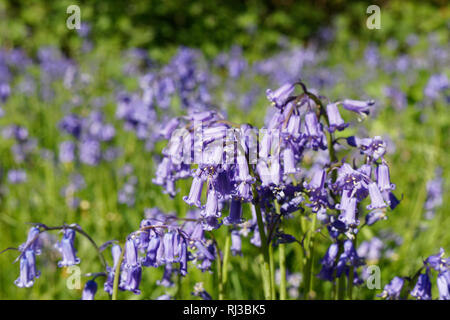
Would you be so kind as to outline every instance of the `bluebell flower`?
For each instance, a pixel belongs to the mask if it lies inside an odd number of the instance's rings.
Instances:
[[[328,120],[329,120],[329,126],[328,131],[333,132],[336,130],[343,131],[347,126],[348,128],[349,124],[345,123],[341,116],[339,112],[338,105],[338,103],[330,103],[332,104],[328,104],[326,108]]]
[[[317,211],[316,216],[318,220],[319,221],[324,224],[328,223],[330,220],[328,213],[327,215],[327,210],[324,208],[322,208]]]
[[[286,101],[289,96],[291,95],[295,88],[295,84],[290,83],[286,83],[275,91],[270,90],[272,89],[268,89],[267,88],[266,93],[268,100],[272,102],[277,108],[282,108]]]
[[[163,294],[165,295],[162,295],[156,298],[156,300],[172,300],[173,298],[172,296],[168,294]]]
[[[8,182],[12,184],[19,184],[25,182],[27,179],[27,175],[25,171],[23,170],[9,170],[7,176]]]
[[[172,119],[168,121],[162,129],[160,133],[165,139],[169,139],[173,132],[178,126],[180,122],[179,118],[172,118]]]
[[[437,285],[439,293],[439,296],[440,300],[450,300],[450,270],[445,270],[447,271],[441,272],[439,273],[437,279]]]
[[[300,115],[292,114],[294,115],[291,115],[288,121],[287,126],[284,130],[289,136],[295,138],[293,139],[297,139],[300,137],[301,133],[300,134],[301,123],[301,119]]]
[[[61,240],[57,245],[58,249],[62,255],[62,260],[58,262],[58,267],[63,267],[75,265],[80,263],[80,259],[76,255],[76,251],[74,246],[75,236],[76,232],[73,229],[67,228],[63,232],[63,236]]]
[[[242,202],[239,200],[235,200],[233,199],[230,204],[230,210],[229,215],[222,222],[226,225],[236,224],[240,224],[244,222],[244,221],[242,217]]]
[[[136,244],[136,240],[129,236],[125,244],[125,248],[124,259],[122,264],[120,280],[119,287],[121,290],[125,290],[130,291],[136,294],[140,294],[139,288],[141,280],[142,272],[142,268],[139,261],[138,256],[138,249]]]
[[[401,200],[400,200],[390,191],[383,191],[382,194],[384,200],[389,206],[391,210],[393,210],[399,205]]]
[[[370,113],[370,108],[375,104],[375,100],[362,101],[347,99],[346,99],[342,101],[342,103],[343,107],[348,110],[357,113],[362,116],[367,115]]]
[[[140,294],[141,292],[139,288],[141,280],[142,274],[142,267],[139,265],[132,266],[128,265],[125,265],[122,270],[121,276],[120,278],[119,289],[133,292],[135,294]]]
[[[450,88],[450,84],[449,80],[446,75],[442,73],[443,74],[435,74],[430,77],[426,86],[424,90],[424,94],[429,98],[433,100],[434,100],[438,99],[441,92],[449,88]]]
[[[166,263],[164,270],[163,277],[161,280],[157,280],[156,284],[159,285],[166,287],[173,287],[174,285],[173,281],[172,280],[173,268],[172,264],[168,263],[167,265]]]
[[[328,196],[324,186],[325,186],[326,172],[325,170],[318,170],[314,172],[310,183],[304,182],[303,186],[309,197],[310,203],[311,208],[312,206],[313,212],[317,212],[322,206],[326,206],[328,203]]]
[[[429,256],[424,262],[427,265],[439,272],[444,272],[449,269],[450,265],[450,259],[444,259],[445,252],[443,248],[440,248],[440,250],[437,254]]]
[[[79,157],[81,162],[88,165],[93,166],[97,166],[101,159],[101,149],[100,142],[96,140],[88,138],[80,142],[79,147]]]
[[[253,235],[251,239],[250,238],[250,243],[257,247],[261,247],[261,240],[258,226],[256,225],[253,230]]]
[[[263,160],[267,160],[271,154],[272,149],[271,146],[272,140],[273,130],[269,130],[264,129],[260,130],[259,153],[259,158]]]
[[[82,131],[82,119],[78,116],[74,114],[69,114],[62,119],[59,124],[59,128],[67,133],[72,135],[73,136],[77,139],[79,139]]]
[[[0,81],[0,103],[5,103],[9,97],[11,93],[10,87],[8,83],[1,83]]]
[[[267,164],[266,161],[262,160],[259,160],[256,167],[257,172],[261,180],[261,185],[264,187],[268,186],[272,184],[271,173]]]
[[[119,244],[113,244],[111,248],[111,251],[113,259],[113,267],[107,266],[107,278],[104,284],[104,291],[110,294],[112,294],[113,290],[113,286],[115,274],[115,271],[119,262],[122,250]]]
[[[36,266],[35,251],[31,249],[27,249],[22,255],[20,259],[20,275],[18,279],[14,282],[18,287],[23,288],[23,287],[27,288],[33,286],[35,279],[40,277],[40,271],[37,271]]]
[[[211,188],[208,192],[207,194],[207,198],[206,203],[204,210],[202,210],[202,216],[206,218],[209,217],[219,218],[221,215],[221,213],[219,209],[219,195],[217,191],[215,189]]]
[[[372,138],[365,138],[361,139],[355,136],[347,137],[347,143],[352,146],[359,148],[361,153],[371,157],[375,161],[383,157],[386,151],[386,144],[379,135]]]
[[[376,183],[374,182],[368,185],[369,194],[371,199],[371,204],[367,206],[368,211],[369,210],[378,209],[386,207],[386,203],[384,201],[381,193]]]
[[[372,166],[368,164],[364,164],[359,168],[356,170],[361,173],[366,177],[369,179],[371,179],[372,173]]]
[[[296,168],[296,164],[294,152],[292,148],[288,146],[283,151],[283,168],[284,174],[295,174],[295,173],[300,170]]]
[[[427,268],[426,272],[419,275],[416,285],[410,293],[410,294],[418,300],[431,300],[431,282],[429,276],[429,271]]]
[[[97,284],[94,280],[90,280],[86,282],[86,283],[82,293],[82,300],[94,300],[95,295],[97,291]]]
[[[357,250],[358,255],[366,260],[369,264],[373,264],[377,262],[381,257],[382,252],[381,252],[384,247],[384,245],[382,241],[378,238],[377,237],[373,237],[370,241],[365,241],[361,243]]]
[[[351,226],[349,227],[355,226],[359,224],[359,220],[356,217],[356,202],[357,204],[356,198],[352,198],[354,197],[348,199],[346,204],[341,203],[339,209],[344,212],[337,218],[341,221],[347,225],[345,226]],[[346,194],[346,192],[343,193]],[[343,198],[344,200],[344,195]]]
[[[69,163],[74,161],[75,155],[75,144],[71,141],[65,141],[60,143],[59,148],[59,161],[63,163]]]
[[[425,215],[426,219],[432,219],[434,216],[436,208],[437,209],[442,205],[443,201],[443,188],[442,169],[437,167],[436,171],[435,178],[427,182],[426,186],[427,194],[427,198],[424,207],[426,211]]]
[[[122,204],[126,204],[129,207],[133,207],[135,203],[135,183],[129,181],[128,180],[118,192],[118,203]]]
[[[182,238],[180,248],[179,262],[180,264],[180,273],[182,276],[186,276],[187,274],[188,253],[187,246],[187,242],[185,238],[183,236]]]
[[[249,183],[245,182],[240,182],[237,186],[235,194],[235,196],[243,202],[249,202],[253,199],[253,195],[251,191],[251,186]]]
[[[282,231],[277,231],[274,238],[274,245],[289,243],[293,243],[294,242],[298,240],[293,236]]]
[[[188,204],[192,206],[196,206],[200,208],[201,208],[201,201],[200,201],[202,193],[203,183],[204,183],[201,177],[196,175],[193,179],[191,186],[190,192],[188,196],[183,197],[183,200]]]
[[[404,283],[404,279],[399,277],[394,277],[389,284],[387,284],[384,288],[383,292],[379,295],[377,296],[383,298],[392,300],[399,299]]]
[[[91,27],[90,24],[86,23],[87,22],[82,22],[80,26],[80,29],[77,29],[77,33],[83,38],[87,38],[89,35],[91,31]]]
[[[146,255],[144,260],[143,261],[143,265],[149,267],[149,266],[154,267],[160,266],[161,262],[157,260],[157,255],[158,251],[161,241],[160,235],[157,233],[155,235],[151,237],[146,250]]]
[[[140,252],[145,253],[149,244],[150,239],[152,235],[153,235],[155,231],[153,230],[147,229],[147,227],[152,226],[153,222],[151,219],[144,218],[141,222],[139,228],[137,240],[136,240],[138,248]]]
[[[374,44],[370,44],[365,50],[364,55],[364,59],[368,66],[372,68],[376,67],[380,62],[381,61],[381,57],[379,51],[379,47]]]
[[[364,264],[362,259],[358,254],[351,240],[345,240],[343,246],[344,248],[343,252],[340,256],[336,267],[336,277],[340,277],[343,272],[347,272],[349,267],[356,267],[356,268]]]
[[[202,298],[204,300],[212,300],[212,298],[208,292],[203,288],[203,283],[201,282],[197,283],[196,283],[194,287],[194,292],[192,292],[192,295]]]
[[[339,247],[337,243],[332,243],[328,249],[324,256],[320,261],[322,265],[322,267],[318,275],[317,276],[321,279],[329,281],[334,281],[335,275],[335,262],[339,251]]]
[[[386,165],[384,161],[379,165],[377,169],[377,183],[380,191],[389,191],[395,189],[395,184],[392,184],[390,181],[389,167]]]
[[[339,210],[343,210],[348,202],[347,200],[351,197],[355,197],[358,201],[362,201],[368,194],[367,185],[370,181],[369,177],[364,173],[368,173],[368,167],[362,167],[355,171],[349,164],[345,163],[338,169],[338,175],[336,181],[332,186],[335,192],[342,192],[342,199],[340,205],[336,206]]]
[[[27,141],[29,137],[29,133],[27,129],[27,128],[17,125],[13,125],[6,127],[2,132],[3,137],[7,139],[15,139],[17,142],[22,143]]]
[[[308,112],[305,116],[305,127],[306,131],[304,135],[303,134],[303,138],[309,141],[313,150],[322,149],[326,149],[326,141],[325,136],[322,129],[322,126],[318,120],[315,112]]]
[[[407,98],[406,94],[402,92],[402,91],[394,87],[388,87],[384,89],[384,93],[391,101],[393,105],[397,110],[401,110],[405,108],[408,104]]]
[[[177,262],[177,261],[175,257],[175,249],[174,242],[176,235],[175,231],[170,231],[166,233],[165,233],[163,238],[164,252],[164,259],[165,263],[172,263]]]
[[[242,54],[242,48],[239,46],[234,45],[231,49],[229,58],[228,63],[228,69],[230,77],[234,79],[239,77],[245,70],[248,66],[246,61]]]
[[[32,226],[34,227],[31,227],[28,233],[26,242],[19,247],[20,251],[26,248],[34,251],[36,255],[40,255],[41,254],[42,242],[40,238],[40,229],[37,227]]]
[[[195,260],[199,263],[195,266],[203,272],[209,270],[211,270],[212,264],[212,263],[215,259],[216,255],[217,255],[216,248],[213,242],[209,240],[207,240],[203,242],[197,241],[196,240],[194,244],[197,249],[195,252],[195,257],[194,255]],[[191,258],[190,256],[189,261]]]
[[[238,230],[234,229],[231,232],[231,251],[233,256],[238,255],[242,255],[242,243],[240,234]]]
[[[386,212],[384,209],[375,209],[367,214],[365,218],[365,223],[370,226],[371,225],[380,220],[385,220],[387,219]]]

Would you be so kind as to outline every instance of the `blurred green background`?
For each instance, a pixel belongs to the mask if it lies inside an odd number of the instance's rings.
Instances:
[[[359,79],[370,74],[371,70],[362,64],[365,48],[370,44],[376,46],[385,58],[394,58],[404,54],[430,59],[430,34],[439,46],[447,49],[449,42],[450,12],[446,1],[298,1],[290,0],[268,1],[196,1],[192,0],[160,1],[153,0],[141,1],[0,1],[0,49],[23,48],[32,58],[42,46],[53,45],[78,63],[81,70],[92,72],[92,82],[81,92],[84,101],[97,96],[107,97],[104,109],[109,121],[120,127],[114,116],[116,106],[110,84],[117,83],[130,90],[137,89],[137,79],[123,74],[124,51],[131,48],[143,48],[156,61],[166,64],[181,45],[200,49],[208,59],[236,45],[242,46],[245,58],[250,62],[259,61],[280,52],[287,42],[290,46],[316,43],[328,53],[323,68],[340,68],[348,81],[338,83],[324,93],[332,99],[358,98],[362,92],[382,101],[383,105],[374,117],[369,117],[362,125],[369,136],[388,134],[395,144],[395,151],[387,157],[391,167],[391,178],[397,186],[397,195],[404,197],[400,206],[384,221],[364,230],[360,239],[368,239],[382,232],[393,232],[403,239],[402,245],[392,247],[394,254],[377,262],[382,271],[382,287],[396,275],[410,275],[419,268],[423,259],[442,248],[450,250],[448,187],[450,172],[450,120],[448,102],[440,101],[428,107],[418,106],[424,98],[423,90],[431,74],[443,72],[450,76],[449,68],[419,70],[413,85],[404,78],[399,84],[407,98],[407,108],[399,112],[388,100],[381,99],[384,87],[391,83],[391,75],[378,70],[371,80],[358,87]],[[181,199],[188,190],[189,182],[180,185],[181,191],[174,201],[161,193],[161,189],[150,182],[155,170],[151,155],[144,151],[144,144],[130,132],[119,131],[113,143],[125,147],[122,156],[113,163],[103,163],[96,167],[82,166],[58,166],[37,156],[22,166],[27,169],[28,179],[25,184],[6,186],[4,174],[0,207],[0,249],[18,245],[25,240],[27,229],[26,222],[41,222],[51,225],[74,222],[80,224],[99,243],[112,239],[123,239],[138,227],[145,208],[157,206],[166,211],[176,211],[183,214],[189,209]],[[32,96],[12,95],[4,107],[7,116],[0,119],[1,127],[14,123],[27,127],[32,137],[39,137],[39,148],[56,152],[61,139],[57,124],[64,114],[63,105],[72,98],[71,92],[60,83],[54,83],[54,99],[49,102]],[[79,299],[80,290],[66,290],[65,271],[56,267],[57,256],[39,257],[38,265],[42,275],[31,289],[19,289],[13,283],[19,272],[19,264],[12,264],[17,252],[9,251],[0,255],[0,299]],[[254,283],[260,283],[260,271],[254,260],[256,248],[244,241],[243,257],[231,257],[226,297],[232,299],[262,299],[263,291]],[[119,294],[122,299],[153,299],[167,292],[177,297],[188,299],[195,283],[202,280],[208,292],[217,298],[217,280],[214,274],[200,272],[192,267],[189,275],[174,287],[167,289],[155,286],[154,282],[162,277],[162,270],[150,268],[144,270],[140,297],[124,291]],[[135,206],[131,208],[117,203],[116,195],[123,182],[116,171],[126,163],[132,163],[139,178]],[[426,182],[433,178],[437,167],[441,167],[444,184],[443,203],[432,220],[424,220],[423,206],[426,199]],[[93,50],[87,53],[82,52],[83,41],[75,31],[66,29],[66,7],[76,3],[81,9],[81,20],[90,24]],[[70,174],[76,171],[84,175],[87,187],[76,194],[84,201],[85,208],[69,209],[59,191],[68,183]],[[263,111],[267,106],[263,90],[250,114],[234,106],[229,107],[231,121],[263,124]],[[100,266],[91,245],[81,237],[76,242],[83,272],[93,272]],[[368,3],[381,6],[381,30],[370,30],[365,27]],[[0,138],[0,163],[3,171],[16,167],[10,150],[12,142]],[[289,245],[287,249],[289,270],[298,273],[302,251],[298,245]],[[331,298],[330,284],[315,280],[314,287],[317,297]],[[373,298],[381,290],[356,289],[356,298]],[[418,44],[412,48],[407,45],[408,37],[413,34],[418,37]],[[227,229],[218,230],[217,240],[223,245]],[[327,242],[318,246],[317,262],[326,250]],[[91,109],[87,102],[79,108],[80,114],[87,115]],[[299,223],[294,221],[287,229],[295,235]],[[107,299],[100,280],[98,298]],[[326,40],[326,30],[334,31],[333,39]],[[394,49],[390,46],[393,39],[398,43]],[[156,146],[157,151],[163,147],[163,143]],[[242,87],[248,86],[242,78]]]

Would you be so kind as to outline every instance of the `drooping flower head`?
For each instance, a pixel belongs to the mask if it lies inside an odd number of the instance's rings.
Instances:
[[[97,291],[97,282],[96,284],[95,280],[90,280],[86,282],[86,283],[82,293],[82,300],[94,300],[95,295]]]
[[[62,260],[58,262],[58,267],[65,267],[79,264],[81,260],[76,256],[76,251],[74,245],[76,231],[70,228],[66,228],[63,232],[63,236],[61,240],[57,245],[57,247],[60,252],[62,256]]]
[[[377,296],[384,298],[392,300],[399,299],[404,283],[404,279],[399,277],[394,277],[389,284],[387,284],[384,288],[383,292],[379,295]]]

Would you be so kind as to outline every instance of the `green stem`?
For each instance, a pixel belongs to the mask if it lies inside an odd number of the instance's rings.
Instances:
[[[272,300],[271,293],[270,266],[270,260],[268,247],[267,240],[264,230],[264,225],[263,223],[261,209],[258,201],[255,201],[254,207],[256,213],[258,228],[259,232],[261,241],[261,253],[263,257],[263,274],[262,272],[263,278],[264,288],[269,288],[265,290],[265,300]],[[253,195],[257,197],[257,193],[256,188],[253,183],[252,190],[253,188]]]
[[[252,184],[253,205],[257,219],[257,223],[260,236],[261,244],[261,253],[263,257],[262,275],[264,288],[265,298],[267,300],[272,300],[271,278],[270,265],[270,261],[267,238],[264,229],[264,225],[262,217],[262,214],[259,202],[259,196],[255,184]],[[248,166],[250,174],[254,177],[256,176],[250,164]]]
[[[264,296],[265,300],[271,300],[270,275],[270,271],[269,264],[265,262],[264,255],[261,253],[259,256],[261,271],[262,278],[263,282]]]
[[[314,273],[314,259],[315,249],[313,244],[311,247],[310,264],[308,272],[309,270],[309,278],[308,297],[309,299],[313,299],[315,296],[315,292],[313,291]]]
[[[262,275],[264,288],[265,298],[267,300],[271,300],[274,298],[272,294],[272,284],[271,277],[272,279],[270,264],[270,259],[268,246],[270,245],[268,242],[265,232],[261,209],[259,202],[259,196],[256,188],[256,184],[254,182],[252,185],[253,207],[254,206],[261,243],[261,253],[263,257]],[[241,145],[238,143],[238,147],[241,152],[246,155],[248,166],[249,171],[252,177],[257,177],[249,161],[248,156],[245,152]]]
[[[354,272],[354,268],[352,267],[350,267],[348,281],[348,290],[347,295],[349,300],[352,300],[353,298],[353,288]]]
[[[121,265],[123,260],[125,251],[125,247],[124,247],[121,252],[121,254],[115,270],[114,276],[113,289],[112,296],[112,300],[117,300],[118,288],[119,284],[120,272]]]
[[[341,300],[345,300],[346,286],[346,276],[343,272],[338,280],[338,299]]]
[[[175,296],[177,300],[181,300],[182,298],[182,278],[181,274],[177,274],[177,291]]]
[[[218,300],[223,300],[224,298],[223,278],[222,265],[222,259],[220,249],[218,245],[217,241],[212,232],[210,232],[210,235],[216,248],[217,256],[216,265],[217,269],[218,283]]]
[[[337,298],[337,286],[336,282],[333,282],[332,285],[332,293],[331,300],[336,300]]]
[[[316,222],[316,215],[313,215],[311,226],[307,236],[305,240],[305,248],[307,251],[307,255],[305,258],[304,272],[305,276],[305,293],[308,298],[312,295],[312,289],[313,275],[312,277],[313,269],[313,256],[314,250],[313,246],[314,238],[314,233]]]
[[[227,282],[228,274],[228,266],[230,253],[231,239],[231,234],[228,236],[227,237],[225,243],[224,254],[222,266],[222,282],[221,287],[223,291]],[[224,298],[224,295],[222,291],[222,298]]]
[[[286,292],[286,263],[285,248],[285,244],[279,244],[279,253],[280,273],[280,300],[286,300],[287,295]]]
[[[354,269],[351,265],[349,272],[347,288],[347,296],[349,300],[352,300],[353,298],[353,290],[354,284],[353,286],[354,276]],[[353,247],[356,248],[357,246],[357,234],[355,234],[353,241],[352,239],[353,245]]]
[[[223,280],[222,265],[221,261],[219,259],[217,262],[218,286],[220,287],[218,288],[219,292],[218,297],[219,300],[223,300],[224,298]]]
[[[269,255],[270,273],[270,278],[271,292],[271,296],[272,300],[275,300],[276,299],[276,295],[275,278],[275,268],[274,263],[273,246],[269,245]]]

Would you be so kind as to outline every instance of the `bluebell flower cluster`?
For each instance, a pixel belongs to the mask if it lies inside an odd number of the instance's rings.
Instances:
[[[11,153],[13,154],[14,162],[18,165],[30,160],[32,153],[36,150],[37,144],[37,139],[30,137],[28,129],[22,126],[18,125],[10,125],[2,129],[2,134],[5,139],[11,139],[15,142],[11,147]]]
[[[35,279],[40,277],[40,271],[37,270],[36,261],[36,255],[41,255],[41,243],[39,238],[40,234],[39,228],[33,227],[28,231],[27,241],[20,246],[19,250],[21,253],[19,257],[20,259],[20,276],[14,283],[19,287],[29,287],[33,286]]]
[[[138,178],[133,174],[133,167],[130,165],[125,165],[122,169],[120,175],[126,179],[126,181],[121,188],[118,193],[118,203],[125,204],[129,207],[133,207],[135,203],[136,186],[138,182]]]
[[[60,121],[59,126],[61,131],[72,136],[73,140],[67,140],[60,143],[59,150],[59,159],[62,163],[73,162],[76,158],[82,163],[92,166],[98,165],[101,160],[106,158],[107,150],[102,150],[102,143],[110,142],[115,136],[116,132],[114,126],[105,122],[103,113],[99,110],[95,110],[90,113],[88,117],[81,117],[75,114],[68,114]]]
[[[423,265],[419,270],[414,277],[396,277],[387,285],[379,296],[388,299],[406,299],[409,295],[418,300],[429,300],[433,299],[432,294],[432,273],[436,273],[436,283],[438,290],[440,300],[450,300],[450,258],[445,258],[445,252],[442,247],[438,253],[430,256],[423,261]],[[411,287],[405,285],[408,281]]]
[[[157,168],[153,182],[164,187],[165,191],[174,197],[176,192],[175,181],[192,177],[192,182],[189,194],[184,197],[185,202],[201,210],[203,230],[213,230],[223,225],[232,225],[232,254],[240,254],[240,230],[251,230],[254,234],[250,242],[260,247],[260,234],[255,215],[247,222],[243,216],[243,205],[248,202],[252,211],[258,206],[263,213],[263,222],[270,242],[283,243],[297,241],[294,237],[279,231],[279,219],[291,217],[292,213],[309,207],[328,230],[334,242],[330,248],[333,255],[323,259],[323,269],[318,276],[331,281],[354,268],[353,277],[355,284],[360,283],[356,269],[364,264],[363,258],[359,257],[352,241],[362,225],[371,225],[381,219],[386,219],[387,208],[394,209],[399,202],[393,193],[395,186],[390,180],[390,169],[385,158],[386,144],[380,136],[372,138],[347,137],[348,146],[355,148],[355,160],[363,158],[360,166],[337,162],[336,154],[343,146],[332,140],[333,133],[345,130],[349,125],[341,115],[341,110],[350,110],[360,117],[368,114],[374,104],[373,100],[361,101],[346,99],[323,106],[320,96],[309,92],[303,83],[286,83],[276,90],[266,90],[267,98],[273,106],[265,126],[258,130],[246,124],[240,125],[230,123],[217,112],[207,111],[192,111],[185,117],[170,121],[165,136],[169,141],[163,152],[164,156]],[[311,153],[319,154],[316,164],[310,168],[301,165],[305,155]],[[363,224],[360,220],[363,213],[362,203],[368,197],[371,202],[365,207],[369,211]],[[303,93],[296,96],[295,91],[297,86],[302,88]],[[222,211],[228,209],[230,214],[222,219]],[[329,154],[321,153],[328,149]]]
[[[435,215],[435,211],[441,207],[443,203],[443,189],[442,168],[437,168],[435,174],[435,178],[427,182],[426,186],[427,194],[427,198],[424,205],[425,213],[425,219],[432,219]]]

